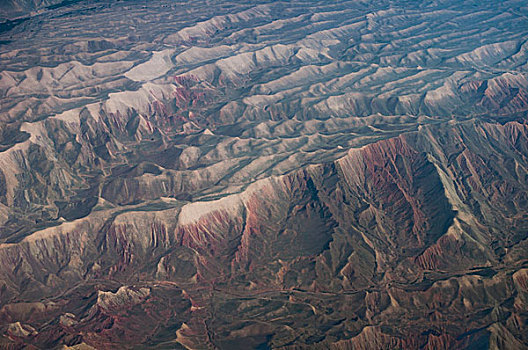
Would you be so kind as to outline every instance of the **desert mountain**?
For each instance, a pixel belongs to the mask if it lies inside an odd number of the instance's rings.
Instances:
[[[524,1],[284,1],[69,1],[55,7],[53,2],[12,0],[1,4],[0,13],[26,13],[27,19],[6,23],[0,32],[0,349],[453,349],[528,349],[528,8]]]

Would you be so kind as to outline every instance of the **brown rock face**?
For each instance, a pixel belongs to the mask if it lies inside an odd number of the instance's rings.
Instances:
[[[526,197],[527,183],[516,170],[528,163],[518,146],[528,144],[527,125],[512,122],[503,126],[473,121],[434,130],[445,136],[443,142],[431,137],[432,127],[351,150],[339,160],[256,182],[240,193],[212,201],[191,203],[177,209],[115,213],[103,212],[37,232],[16,244],[5,244],[1,249],[3,297],[7,301],[1,311],[12,343],[71,344],[81,341],[97,348],[119,348],[127,344],[157,344],[169,340],[188,347],[216,346],[224,348],[272,344],[277,347],[362,348],[458,348],[494,342],[520,346],[525,341],[523,333],[528,286],[523,259],[526,219],[519,215],[523,208],[511,204],[512,199]],[[449,150],[451,140],[460,140],[456,157]],[[484,133],[488,147],[474,141]],[[500,162],[484,162],[500,154]],[[27,299],[45,302],[20,303]]]
[[[13,0],[0,6],[0,18],[30,14],[28,18],[0,23],[0,349],[528,349],[528,29],[525,5],[518,1],[479,2],[441,1],[298,1],[282,2],[168,1],[69,1],[65,2]]]

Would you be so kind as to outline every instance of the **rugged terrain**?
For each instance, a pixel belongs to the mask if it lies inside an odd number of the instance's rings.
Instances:
[[[524,349],[528,347],[528,12],[526,1],[284,1],[241,2],[213,1],[12,1],[0,8],[0,83],[0,349],[122,349],[127,348],[188,349]]]

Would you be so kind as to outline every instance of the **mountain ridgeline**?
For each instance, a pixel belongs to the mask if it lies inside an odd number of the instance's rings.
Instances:
[[[249,1],[99,1],[13,1],[0,4],[0,16],[16,20],[2,24],[0,43],[0,349],[404,349],[528,349],[528,8],[523,1],[509,0],[490,3],[474,1]]]

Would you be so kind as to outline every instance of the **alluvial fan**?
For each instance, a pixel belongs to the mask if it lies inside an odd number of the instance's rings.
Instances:
[[[528,6],[524,0],[479,1],[437,0],[318,1],[128,0],[8,0],[0,4],[0,171],[0,349],[471,349],[528,349]]]

